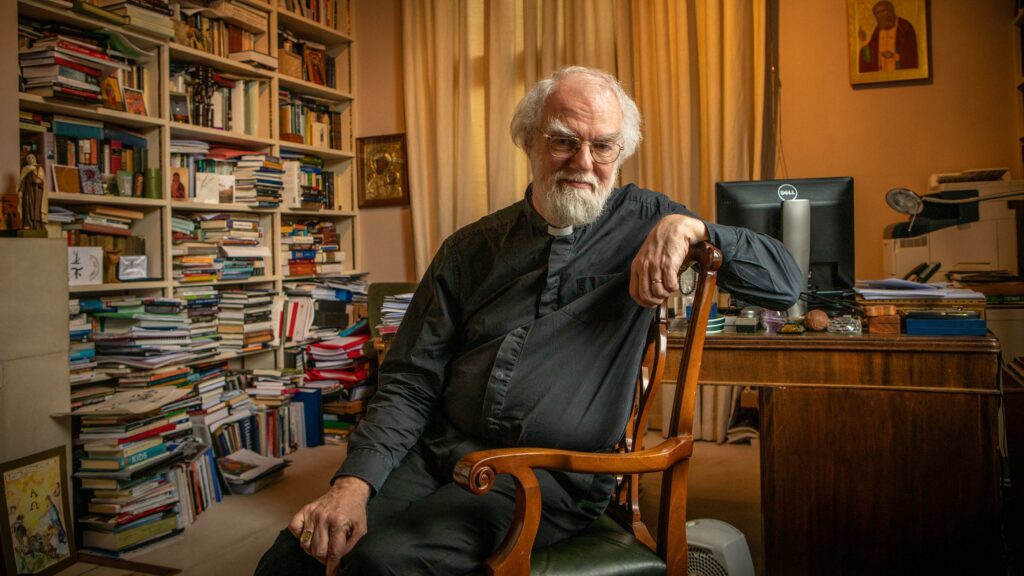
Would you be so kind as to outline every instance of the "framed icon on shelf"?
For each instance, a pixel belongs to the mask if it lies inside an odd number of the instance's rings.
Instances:
[[[358,204],[359,208],[409,205],[409,193],[405,134],[391,134],[357,139],[356,161],[358,168]]]

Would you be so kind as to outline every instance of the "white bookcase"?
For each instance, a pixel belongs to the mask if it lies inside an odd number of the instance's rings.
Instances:
[[[268,30],[258,44],[274,58],[278,57],[278,35],[287,34],[325,46],[327,54],[335,58],[335,89],[329,87],[206,52],[142,32],[118,29],[132,43],[152,54],[146,59],[145,116],[22,93],[18,97],[20,110],[92,120],[143,134],[147,140],[148,166],[161,168],[162,193],[159,199],[46,191],[46,203],[72,208],[76,205],[110,205],[144,212],[145,217],[133,223],[132,234],[145,237],[149,281],[69,287],[69,298],[85,298],[96,295],[129,293],[144,296],[173,296],[176,287],[213,284],[219,287],[254,287],[283,292],[283,282],[280,234],[282,225],[297,220],[315,218],[332,221],[338,232],[340,249],[345,255],[343,274],[360,273],[359,224],[355,198],[356,167],[354,150],[351,13],[348,0],[336,0],[338,17],[334,28],[287,10],[285,0],[232,0],[267,14]],[[170,143],[172,139],[202,140],[211,144],[243,148],[278,156],[286,150],[322,158],[324,169],[334,171],[334,210],[303,210],[281,206],[271,209],[253,208],[240,204],[207,204],[175,199],[170,196]],[[264,229],[264,241],[271,252],[263,276],[237,281],[179,284],[172,277],[172,215],[212,211],[258,213]],[[172,120],[169,91],[171,62],[199,63],[229,77],[259,80],[257,127],[255,134],[209,128]],[[279,90],[314,98],[341,113],[341,145],[338,149],[318,147],[282,139],[279,128]],[[104,21],[69,10],[65,4],[43,0],[18,0],[18,15],[40,21],[61,22],[90,31],[113,27]],[[242,356],[224,355],[235,366],[265,368],[283,365],[283,346]],[[194,5],[187,0],[180,0],[183,5]]]

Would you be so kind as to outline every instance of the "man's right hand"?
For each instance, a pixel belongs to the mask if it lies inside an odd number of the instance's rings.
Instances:
[[[370,485],[361,478],[346,476],[338,479],[327,493],[302,508],[292,519],[288,527],[291,533],[299,539],[303,550],[327,566],[326,575],[333,576],[337,574],[341,558],[348,553],[366,532],[366,507],[371,491]],[[312,531],[312,537],[302,538],[305,531]]]

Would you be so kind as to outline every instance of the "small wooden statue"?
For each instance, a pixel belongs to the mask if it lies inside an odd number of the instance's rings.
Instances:
[[[35,155],[27,154],[25,161],[25,165],[21,170],[18,187],[18,193],[21,198],[21,211],[22,227],[25,229],[38,230],[43,228],[42,209],[43,196],[45,183],[42,166],[38,165]]]

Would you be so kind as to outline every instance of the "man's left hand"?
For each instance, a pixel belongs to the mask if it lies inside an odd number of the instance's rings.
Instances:
[[[631,266],[630,295],[640,305],[646,307],[654,307],[665,301],[678,287],[678,275],[689,248],[693,243],[710,240],[706,225],[699,219],[684,215],[670,215],[661,219],[648,235],[633,261]]]

